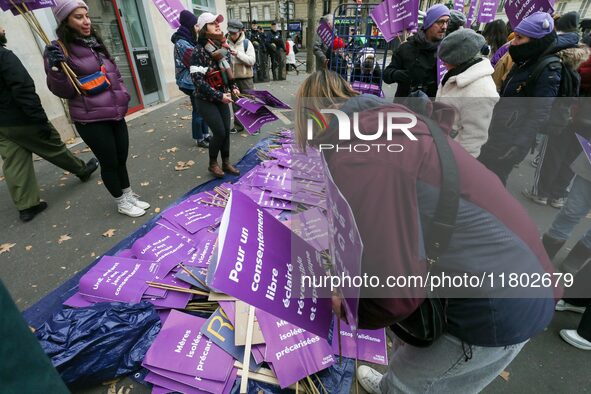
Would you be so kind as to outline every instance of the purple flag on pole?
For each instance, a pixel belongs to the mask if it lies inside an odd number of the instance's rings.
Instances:
[[[395,34],[391,32],[390,25],[390,19],[388,13],[388,3],[389,2],[385,1],[373,8],[370,14],[376,26],[381,32],[386,42],[390,42],[395,36]]]
[[[271,363],[281,387],[284,388],[307,376],[329,367],[335,363],[335,359],[328,341],[299,327],[289,323],[261,310],[257,310],[256,315],[265,340],[267,353],[266,361]]]
[[[454,0],[454,10],[459,11],[463,13],[464,11],[464,0]]]
[[[514,28],[526,17],[535,12],[540,11],[552,14],[554,10],[552,4],[549,0],[507,0],[505,4],[505,11],[511,25]]]
[[[55,0],[14,0],[14,3],[19,6],[25,4],[29,11],[55,6]],[[19,11],[13,6],[9,0],[0,0],[0,8],[4,11],[10,9],[12,13],[16,16],[20,15]],[[22,10],[25,10],[24,5]]]
[[[333,35],[333,31],[332,29],[326,21],[322,20],[319,25],[316,31],[323,43],[327,46],[331,48],[332,48]]]
[[[180,14],[185,8],[180,0],[153,0],[153,2],[167,22],[172,29],[176,29],[181,25],[179,20]]]
[[[304,282],[304,277],[312,278],[324,276],[322,256],[311,246],[241,192],[233,190],[220,225],[217,258],[210,264],[209,269],[213,274],[210,285],[214,288],[316,334],[326,338],[330,327],[332,311],[329,288],[314,288],[309,280]]]
[[[258,111],[254,113],[249,111],[245,108],[241,108],[235,112],[235,116],[245,128],[249,134],[253,134],[259,130],[264,124],[276,121],[278,117],[265,107],[261,107]]]
[[[498,0],[481,0],[478,14],[477,21],[481,23],[487,23],[491,22],[495,19],[496,11],[498,7]]]

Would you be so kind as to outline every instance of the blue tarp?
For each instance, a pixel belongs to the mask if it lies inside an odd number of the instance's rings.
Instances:
[[[150,231],[162,215],[157,215],[94,261],[86,268],[69,279],[64,283],[23,312],[23,316],[30,326],[38,327],[51,318],[51,316],[63,310],[63,302],[76,293],[80,278],[97,263],[100,258],[106,255],[114,255],[122,250],[130,248],[135,241]],[[321,379],[325,388],[331,393],[349,392],[352,384],[355,362],[352,360],[343,358],[342,363],[333,366],[317,374]],[[243,175],[261,162],[257,154],[257,150],[266,150],[271,142],[271,138],[265,138],[247,152],[237,165]],[[228,176],[223,179],[213,179],[194,188],[175,201],[171,206],[177,205],[191,195],[210,190],[222,183],[235,180],[239,177]],[[277,386],[268,385],[256,382],[249,382],[249,392],[258,393],[260,389],[265,393],[277,393],[281,392]]]

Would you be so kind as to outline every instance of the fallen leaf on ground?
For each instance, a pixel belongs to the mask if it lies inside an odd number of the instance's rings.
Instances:
[[[28,245],[25,247],[26,251],[30,251],[32,249],[32,245]]]
[[[65,207],[65,211],[66,210],[70,209],[71,206],[69,205]]]
[[[184,116],[180,118],[183,120],[192,120],[192,116]]]
[[[108,230],[101,235],[104,237],[113,237],[115,235],[116,229],[110,229]]]
[[[64,181],[68,179],[67,177],[63,177],[58,180],[63,181]]]
[[[96,253],[92,252],[90,256],[92,257],[96,257]]]
[[[153,128],[151,129],[145,130],[145,133],[151,133],[155,131]]]
[[[76,138],[72,137],[74,138],[71,138],[66,141],[65,142],[66,145],[72,144],[76,142]]]
[[[136,158],[139,156],[137,155],[132,155],[132,158]]]
[[[91,152],[91,149],[87,147],[85,148],[84,148],[80,151],[84,153],[85,152]]]
[[[140,186],[147,186],[151,183],[149,182],[142,182],[141,181]]]
[[[155,213],[158,213],[162,210],[160,208],[155,208]]]
[[[503,371],[499,374],[500,377],[506,381],[509,381],[510,372],[505,370]]]
[[[176,164],[175,169],[177,171],[182,171],[188,169],[195,164],[195,162],[191,160],[190,160],[186,162],[181,161],[177,162],[177,166]]]
[[[64,234],[63,236],[62,234],[58,240],[58,244],[61,244],[66,241],[72,239],[69,234]]]
[[[0,245],[0,254],[2,254],[5,252],[9,252],[11,248],[15,246],[17,244],[13,243],[5,243]]]
[[[161,161],[166,160],[166,157],[159,157],[157,158]]]
[[[178,149],[177,147],[173,147],[166,150],[169,153],[175,153]]]

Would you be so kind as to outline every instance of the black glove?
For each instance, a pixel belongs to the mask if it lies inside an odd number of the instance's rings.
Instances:
[[[506,152],[506,153],[499,157],[498,160],[505,161],[513,161],[517,160],[520,155],[520,150],[518,146],[512,145]]]
[[[66,61],[64,53],[59,45],[46,45],[46,55],[48,60],[48,64],[51,68],[58,67],[60,63]]]
[[[396,70],[393,75],[393,79],[395,82],[402,83],[410,84],[411,82],[411,78],[407,70]]]

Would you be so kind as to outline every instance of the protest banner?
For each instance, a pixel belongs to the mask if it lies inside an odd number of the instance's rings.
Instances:
[[[185,8],[180,0],[153,0],[154,4],[172,29],[177,29],[181,25],[179,20],[180,14]]]
[[[208,284],[219,290],[316,334],[326,338],[330,327],[331,307],[330,292],[307,286],[303,281],[303,277],[311,278],[325,274],[321,255],[305,241],[296,235],[270,214],[266,212],[242,192],[233,191],[220,224],[217,259],[213,259],[208,270],[214,274],[208,276]]]
[[[339,324],[336,319],[333,326],[332,349],[335,355],[339,355],[343,357],[351,358],[382,365],[387,365],[388,363],[386,338],[385,329],[373,330],[363,330],[359,329],[355,330],[343,321]],[[339,350],[339,334],[341,342],[341,347]]]
[[[261,310],[255,311],[265,339],[267,351],[266,361],[270,362],[276,374],[281,387],[285,388],[303,378],[333,365],[336,361],[331,348],[327,340]]]
[[[482,23],[487,23],[491,22],[495,19],[498,6],[498,0],[481,0],[481,1],[477,18],[477,22]]]
[[[244,127],[249,134],[253,134],[258,131],[264,124],[276,121],[278,117],[265,107],[261,107],[257,112],[251,112],[244,108],[240,108],[235,112],[235,116],[240,122]]]
[[[327,47],[332,48],[333,36],[333,30],[328,23],[324,20],[322,20],[319,24],[319,25],[316,31],[321,40]]]
[[[540,11],[552,14],[554,10],[550,0],[507,0],[504,6],[507,17],[510,23],[514,28],[526,17],[532,14],[532,13]]]
[[[397,34],[406,31],[414,31],[418,29],[418,18],[419,0],[385,0],[389,8],[388,10],[390,29],[391,34]]]
[[[457,11],[464,12],[464,0],[454,0],[454,4],[453,9]]]
[[[226,382],[230,375],[233,365],[233,358],[201,333],[200,329],[205,324],[206,320],[202,318],[177,311],[172,310],[153,343],[147,352],[143,364],[147,369],[157,368],[190,377],[208,381]]]
[[[329,234],[329,247],[332,265],[332,274],[341,277],[359,277],[361,273],[361,268],[363,249],[363,245],[353,213],[347,201],[338,188],[333,179],[325,159],[321,156],[326,179],[327,215]],[[357,323],[360,287],[351,285],[343,286],[338,289],[343,298],[347,322],[356,330]]]
[[[471,1],[467,17],[467,21],[465,26],[466,28],[470,28],[471,27],[474,20],[474,16],[477,5],[477,4],[479,0],[471,0]]]
[[[390,28],[390,19],[389,15],[388,2],[384,1],[373,8],[370,15],[374,22],[376,26],[382,34],[386,42],[390,42],[395,36],[395,33],[392,32]]]

